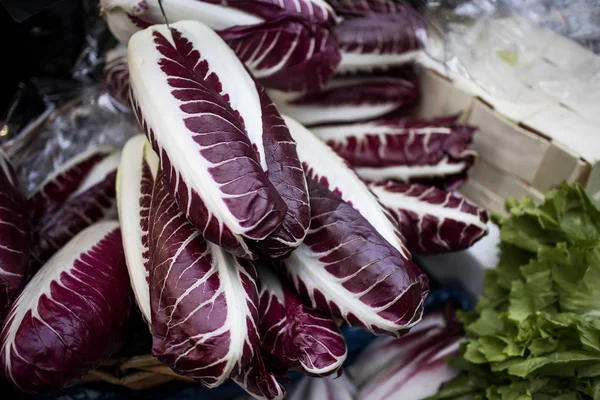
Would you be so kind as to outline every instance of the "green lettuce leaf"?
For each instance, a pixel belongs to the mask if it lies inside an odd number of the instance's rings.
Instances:
[[[581,186],[563,186],[549,193],[542,205],[536,206],[532,199],[507,202],[508,217],[494,215],[493,219],[500,227],[500,255],[497,269],[486,271],[483,295],[479,300],[475,313],[458,315],[465,328],[467,340],[461,347],[460,356],[448,361],[450,365],[462,371],[455,379],[443,386],[434,399],[539,400],[600,400],[600,208],[589,197]]]

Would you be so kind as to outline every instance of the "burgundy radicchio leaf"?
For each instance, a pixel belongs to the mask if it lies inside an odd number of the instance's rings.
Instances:
[[[150,209],[149,258],[150,275],[151,331],[153,338],[153,355],[176,372],[193,379],[208,387],[216,387],[231,376],[238,377],[255,356],[259,345],[256,276],[255,268],[245,260],[236,258],[215,244],[206,241],[180,210],[164,184],[159,170],[155,185]]]
[[[275,374],[268,370],[268,367],[263,360],[260,351],[256,351],[252,360],[242,371],[234,374],[231,378],[254,398],[261,400],[281,400],[285,399],[285,390],[277,380]]]
[[[331,191],[357,210],[379,234],[399,252],[399,256],[408,262],[411,257],[403,242],[404,240],[399,230],[396,222],[385,207],[380,204],[376,197],[344,161],[323,142],[296,121],[286,116],[284,118],[291,134],[297,144],[298,154],[302,162],[306,175]],[[311,210],[311,215],[315,214]]]
[[[243,239],[261,240],[270,235],[283,221],[288,207],[264,172],[267,168],[265,157],[259,158],[252,143],[263,143],[265,118],[256,84],[232,51],[210,28],[198,22],[182,21],[171,25],[170,29],[165,25],[156,25],[135,34],[130,40],[128,57],[134,109],[142,126],[160,159],[166,184],[186,216],[201,232],[204,238],[223,247],[237,256],[254,257]]]
[[[52,178],[47,184],[43,185],[39,195],[43,197],[41,204],[49,204],[50,206],[33,226],[33,237],[32,256],[35,261],[33,265],[34,269],[33,273],[57,251],[76,235],[84,229],[96,222],[116,217],[115,182],[117,168],[120,158],[120,152],[104,153],[100,151],[101,157],[92,156],[81,162],[69,163],[67,168]],[[62,199],[67,192],[65,189],[69,189],[69,193],[61,204],[53,203],[57,198]],[[89,162],[93,159],[94,161],[90,167]],[[84,174],[80,174],[84,170],[88,171]],[[64,190],[56,191],[56,187]]]
[[[117,221],[109,221],[96,224],[84,230],[52,257],[27,285],[12,307],[1,334],[0,366],[3,378],[22,391],[33,394],[58,389],[72,382],[100,364],[120,346],[126,334],[126,326],[133,301],[121,241],[121,236]]]
[[[322,88],[335,72],[340,60],[338,46],[332,31],[336,18],[330,6],[322,0],[244,0],[229,2],[218,0],[164,0],[163,6],[170,22],[193,20],[204,24],[217,31],[262,84],[280,90],[314,90]],[[122,0],[101,0],[112,33],[125,45],[133,33],[148,26],[165,22],[157,0],[140,1]]]
[[[322,91],[307,93],[287,93],[276,91],[269,91],[269,94],[282,114],[289,115],[303,124],[308,126],[369,120],[386,116],[400,115],[415,106],[420,101],[420,92],[418,80],[414,77],[401,77],[370,76],[357,78],[333,78]]]
[[[267,174],[270,181],[281,196],[287,207],[286,215],[281,225],[265,239],[255,243],[255,247],[268,256],[274,258],[285,256],[303,241],[310,223],[310,209],[306,182],[301,163],[297,155],[296,146],[284,121],[274,105],[267,96],[263,88],[257,87],[263,112],[263,134],[258,143],[253,141],[254,150],[259,150],[259,157],[265,160]]]
[[[146,322],[151,321],[149,290],[149,270],[148,266],[149,250],[148,238],[150,206],[154,184],[158,168],[158,158],[143,135],[139,135],[130,139],[124,146],[118,171],[116,188],[118,210],[123,238],[123,244],[131,283],[138,306]]]
[[[239,26],[230,28],[219,33],[260,82],[267,87],[283,91],[313,91],[323,88],[329,80],[335,73],[341,58],[336,39],[328,27],[310,23],[295,17],[285,17],[250,26]]]
[[[129,72],[127,64],[127,52],[125,46],[121,44],[107,52],[105,57],[106,61],[103,71],[103,75],[104,87],[109,96],[111,103],[119,110],[123,112],[130,112],[129,103]]]
[[[407,9],[401,12],[382,14],[374,14],[359,18],[347,19],[335,27],[335,35],[338,41],[342,56],[338,71],[344,73],[362,71],[370,71],[378,69],[386,69],[392,66],[399,66],[413,61],[424,44],[426,32],[423,17],[416,12]]]
[[[55,212],[82,184],[93,168],[110,154],[113,150],[101,148],[103,149],[93,149],[82,153],[69,160],[56,171],[51,174],[41,185],[29,200],[31,212],[31,218],[34,225],[42,218]]]
[[[399,339],[388,340],[376,339],[364,350],[349,370],[349,374],[354,378],[356,383],[361,386],[358,394],[355,398],[361,400],[384,400],[393,399],[420,400],[428,398],[436,393],[441,385],[456,376],[457,372],[446,364],[446,357],[457,355],[463,335],[459,326],[440,324],[440,315],[431,315],[424,318],[422,322],[424,326],[417,325],[414,331]],[[366,366],[368,373],[362,370],[361,366]]]
[[[427,254],[465,249],[473,244],[487,234],[488,215],[486,211],[473,204],[464,198],[452,193],[419,184],[406,184],[389,181],[387,182],[372,182],[369,187],[383,204],[391,211],[393,216],[398,220],[402,234],[406,239],[409,250],[413,253]]]
[[[428,292],[428,278],[412,262],[406,259],[371,226],[354,208],[314,181],[308,180],[312,218],[309,232],[302,245],[284,261],[285,271],[292,281],[297,291],[311,302],[312,306],[342,318],[351,325],[360,326],[376,334],[383,333],[400,336],[421,320],[423,304]]]
[[[477,154],[469,146],[477,128],[456,124],[456,116],[432,120],[400,119],[387,119],[364,123],[331,125],[311,129],[314,133],[350,164],[364,180],[393,180],[431,184],[450,190],[456,189],[464,182],[467,170],[474,164]]]
[[[323,376],[331,374],[340,369],[346,357],[346,346],[343,338],[331,317],[315,309],[306,306],[296,292],[285,283],[281,281],[277,275],[264,264],[256,264],[260,284],[259,297],[260,330],[262,343],[261,350],[268,361],[279,373],[283,374],[289,369],[299,370],[313,376]]]
[[[0,237],[2,241],[0,248],[0,323],[3,321],[9,307],[25,282],[29,268],[29,251],[30,245],[28,213],[25,200],[20,191],[15,171],[4,153],[0,151]]]
[[[332,6],[336,13],[346,16],[359,16],[373,14],[384,14],[393,13],[412,8],[407,4],[406,0],[326,0]]]

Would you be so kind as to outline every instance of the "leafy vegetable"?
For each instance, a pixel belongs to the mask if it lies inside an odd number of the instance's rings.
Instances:
[[[259,297],[259,308],[261,340],[261,349],[269,364],[282,374],[289,369],[295,369],[300,370],[310,375],[321,376],[332,374],[340,368],[346,357],[346,346],[337,326],[329,316],[319,311],[306,306],[296,292],[285,283],[263,263],[256,264],[260,284]]]
[[[419,184],[404,184],[391,181],[370,183],[369,187],[378,198],[380,202],[388,208],[399,223],[401,232],[406,240],[407,246],[410,252],[424,254],[459,250],[469,247],[482,237],[487,234],[488,215],[486,211],[478,207],[464,198],[455,194]]]
[[[360,326],[374,333],[400,336],[421,320],[423,304],[428,292],[428,279],[411,261],[401,256],[397,249],[384,239],[360,213],[333,193],[309,179],[309,195],[312,213],[310,229],[302,245],[284,261],[286,273],[290,278],[299,294],[310,300],[312,306],[342,318],[351,325]]]
[[[22,288],[28,275],[30,265],[29,260],[29,252],[30,246],[28,213],[25,200],[21,193],[15,172],[4,152],[0,151],[0,237],[2,241],[0,248],[0,323],[4,321],[8,309]]]
[[[253,266],[245,260],[237,259],[218,246],[204,240],[200,232],[186,218],[162,181],[162,172],[158,171],[150,208],[149,257],[150,279],[151,329],[153,340],[152,354],[176,372],[194,379],[208,387],[216,387],[232,376],[239,376],[255,356],[259,345],[256,274]]]
[[[127,51],[124,45],[120,44],[105,54],[105,65],[103,71],[103,78],[104,88],[108,94],[112,104],[119,110],[123,112],[130,112],[129,91],[130,91],[129,82],[129,72],[127,64]]]
[[[356,389],[351,381],[344,375],[334,378],[335,377],[318,378],[304,377],[296,384],[288,400],[336,400],[351,400],[355,399]]]
[[[326,0],[332,6],[336,13],[348,16],[359,16],[373,14],[386,14],[406,10],[408,7],[406,1],[398,0]]]
[[[348,165],[327,146],[309,131],[292,118],[284,117],[291,134],[297,144],[298,154],[303,165],[306,175],[328,189],[356,209],[381,236],[396,249],[404,260],[408,261],[411,257],[405,246],[397,224],[387,210],[379,202],[363,181],[360,180]]]
[[[470,126],[458,125],[455,116],[431,120],[403,119],[386,119],[363,123],[331,125],[313,128],[312,131],[329,145],[354,168],[361,177],[367,180],[395,180],[404,182],[430,184],[449,190],[454,190],[466,181],[466,172],[474,163],[477,153],[469,148],[476,129]]]
[[[286,93],[274,90],[268,92],[282,114],[286,114],[297,120],[304,125],[311,126],[325,124],[363,121],[390,115],[402,114],[417,104],[420,99],[419,83],[415,75],[408,77],[391,75],[389,76],[368,76],[357,78],[340,77],[332,79],[323,90],[309,93]]]
[[[100,364],[119,347],[125,336],[130,307],[133,303],[121,241],[121,234],[117,222],[111,221],[95,224],[81,232],[49,260],[26,286],[12,307],[1,333],[0,371],[4,379],[23,392],[32,394],[58,389],[72,382]]]
[[[478,398],[484,399],[524,398],[525,392],[531,399],[584,399],[597,397],[600,383],[600,300],[598,296],[600,277],[600,209],[590,198],[581,186],[571,187],[563,183],[561,187],[548,193],[544,203],[538,207],[529,199],[507,203],[508,217],[496,217],[500,226],[501,248],[500,262],[497,269],[486,273],[485,292],[475,313],[462,316],[468,339],[461,352],[461,358],[453,362],[464,371],[458,378],[446,386],[435,398],[442,399]]]
[[[35,218],[33,226],[33,233],[32,256],[35,261],[31,273],[35,273],[39,267],[79,232],[96,222],[114,218],[116,214],[115,187],[116,170],[120,159],[120,151],[107,153],[103,149],[93,153],[88,153],[67,163],[65,167],[51,177],[34,196],[32,200],[34,207],[48,207]]]
[[[343,73],[361,71],[359,70],[370,71],[377,69],[386,69],[390,67],[410,63],[416,58],[424,44],[426,32],[423,16],[409,9],[405,9],[400,12],[375,14],[357,18],[347,19],[335,27],[335,33],[342,56],[338,71]]]
[[[167,185],[187,217],[202,233],[205,239],[220,245],[237,256],[254,257],[244,239],[263,240],[275,231],[284,219],[288,207],[264,172],[267,168],[264,148],[265,122],[273,111],[262,108],[257,86],[235,55],[212,30],[198,22],[185,21],[171,24],[171,29],[164,25],[157,25],[135,34],[129,43],[129,59],[133,104],[139,120],[161,161]],[[255,152],[253,145],[260,144]]]
[[[422,320],[423,326],[419,324],[407,335],[399,339],[386,340],[379,338],[370,344],[363,352],[360,359],[356,360],[353,377],[358,375],[363,383],[359,388],[359,392],[356,398],[361,400],[392,399],[420,400],[435,393],[440,385],[456,376],[457,371],[447,366],[445,357],[456,354],[459,348],[459,342],[464,337],[459,327],[455,324],[446,324],[441,316],[435,314],[426,317]],[[361,365],[371,366],[370,371],[375,373],[368,377],[361,373]],[[374,372],[373,367],[379,367]]]
[[[146,322],[151,322],[149,290],[149,271],[148,267],[149,249],[148,239],[150,206],[153,188],[158,168],[158,158],[143,135],[137,135],[130,139],[124,147],[118,171],[116,188],[120,224],[123,235],[123,243],[131,284],[139,307]]]
[[[173,0],[162,2],[169,22],[193,20],[207,25],[218,33],[236,53],[258,80],[264,85],[281,90],[314,90],[322,88],[333,75],[340,60],[340,55],[335,37],[331,27],[336,21],[336,17],[329,5],[322,0],[246,0],[231,2],[223,2],[219,0]],[[103,0],[102,3],[111,32],[125,45],[134,33],[151,25],[165,22],[157,0],[134,2],[127,0]]]
[[[253,143],[255,150],[265,148],[259,154],[260,158],[265,160],[266,167],[263,167],[268,178],[280,195],[287,207],[287,211],[282,223],[264,240],[254,243],[258,250],[273,258],[285,256],[302,242],[307,232],[310,221],[310,210],[306,182],[301,163],[297,155],[296,144],[281,116],[262,88],[257,87],[261,106],[264,112],[263,121],[263,136]]]

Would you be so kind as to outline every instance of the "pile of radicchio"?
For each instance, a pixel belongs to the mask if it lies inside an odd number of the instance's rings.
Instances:
[[[342,1],[304,0],[247,0],[228,2],[209,0],[102,0],[103,13],[113,34],[123,43],[107,57],[104,88],[118,111],[135,116],[144,134],[132,137],[121,150],[104,148],[80,154],[51,175],[28,200],[23,197],[8,158],[0,157],[1,228],[5,242],[0,248],[0,307],[3,326],[0,335],[0,371],[5,380],[24,393],[43,393],[67,386],[117,352],[128,332],[128,317],[136,303],[152,337],[152,355],[175,372],[212,389],[231,379],[257,399],[283,399],[285,374],[296,370],[314,378],[339,376],[348,351],[339,327],[343,323],[393,338],[401,338],[414,328],[420,331],[429,278],[413,263],[412,255],[465,249],[486,234],[487,213],[453,192],[463,183],[476,155],[469,147],[475,128],[459,124],[456,116],[425,121],[407,118],[420,98],[419,78],[410,66],[425,42],[425,23],[418,12],[393,0]],[[381,373],[376,377],[388,385],[372,391],[350,371],[356,385],[348,380],[302,381],[291,398],[301,398],[339,386],[341,397],[385,398],[400,384]]]

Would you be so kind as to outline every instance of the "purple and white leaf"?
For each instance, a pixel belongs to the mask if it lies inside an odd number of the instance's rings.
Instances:
[[[403,260],[408,261],[411,257],[405,245],[397,223],[386,208],[382,206],[367,186],[354,172],[342,158],[310,131],[291,118],[284,115],[284,119],[293,138],[297,144],[297,151],[303,166],[306,175],[328,189],[357,210],[380,235],[398,251]],[[315,214],[311,210],[311,215]]]
[[[294,91],[303,92],[323,89],[336,72],[341,58],[337,40],[330,27],[307,22],[303,19],[291,16],[267,21],[260,24],[249,26],[237,26],[218,32],[221,36],[250,70],[255,78],[261,82],[264,86],[284,92]]]
[[[81,232],[48,261],[26,286],[13,305],[1,333],[0,371],[4,379],[23,392],[33,394],[61,389],[96,367],[116,350],[124,340],[129,313],[133,304],[118,222],[110,221],[95,224]]]
[[[259,24],[271,20],[292,16],[313,23],[331,25],[336,23],[337,18],[331,6],[322,0],[237,0],[233,2],[227,2],[220,0],[163,0],[162,4],[168,19],[172,23],[184,20],[194,20],[207,25],[214,30],[218,31],[237,26],[247,26]],[[114,36],[126,45],[132,33],[151,25],[165,23],[158,0],[101,0],[100,2],[110,28]]]
[[[337,20],[335,14],[329,5],[322,0],[244,0],[232,2],[224,2],[220,0],[164,0],[162,5],[170,22],[193,20],[205,24],[220,34],[260,82],[266,86],[282,90],[314,90],[322,88],[335,72],[341,56],[332,29]],[[125,45],[134,33],[151,25],[166,23],[157,0],[138,1],[124,0],[101,0],[111,32]]]
[[[312,306],[344,319],[349,325],[362,327],[376,334],[402,335],[420,321],[423,311],[423,304],[429,289],[427,276],[409,260],[405,258],[353,207],[313,180],[308,180],[312,216],[310,229],[302,245],[283,261],[285,271],[298,293],[310,301]]]
[[[145,320],[149,323],[151,319],[149,289],[149,246],[148,242],[150,205],[154,183],[159,165],[158,158],[143,135],[137,135],[130,139],[124,146],[117,176],[116,193],[119,217],[123,239],[123,244],[131,285],[139,308]]]
[[[402,338],[380,344],[377,339],[363,352],[363,356],[356,360],[353,376],[357,375],[360,368],[359,362],[365,363],[374,362],[383,367],[367,379],[360,389],[356,398],[360,400],[384,400],[391,399],[422,400],[428,398],[436,393],[441,385],[456,376],[458,372],[446,364],[445,357],[458,355],[460,343],[463,339],[464,335],[459,327],[453,324],[441,327],[435,324],[422,329],[418,329],[415,333],[411,332]],[[384,366],[373,358],[384,353],[395,357],[389,357],[389,362]]]
[[[293,140],[285,123],[281,116],[262,88],[257,85],[263,114],[263,136],[253,142],[253,147],[259,154],[259,158],[265,160],[265,173],[287,206],[287,211],[283,222],[265,239],[254,243],[255,248],[270,257],[275,258],[284,256],[297,247],[304,239],[310,223],[310,209],[305,177],[302,166],[297,154],[295,141]]]
[[[322,376],[329,375],[337,371],[342,365],[346,358],[347,352],[344,340],[337,326],[330,316],[318,310],[306,306],[296,292],[284,282],[264,263],[255,263],[259,280],[259,300],[260,330],[262,343],[261,350],[268,363],[276,369],[280,374],[284,374],[288,369],[299,370],[311,376]]]
[[[420,51],[424,46],[426,35],[424,17],[415,11],[407,9],[400,12],[380,14],[374,14],[357,18],[346,19],[335,27],[335,35],[338,42],[342,57],[337,72],[344,73],[363,71],[368,72],[379,69],[384,69],[410,63],[417,57]]]
[[[332,79],[322,91],[308,93],[286,93],[270,89],[269,94],[282,114],[286,114],[297,120],[304,125],[311,126],[327,124],[363,121],[388,116],[400,115],[417,105],[420,99],[420,92],[419,83],[416,78],[376,76],[369,76],[365,77],[342,77]]]
[[[79,182],[75,190],[71,191],[63,203],[45,211],[43,215],[33,226],[32,258],[35,260],[33,273],[57,251],[75,236],[84,229],[99,221],[112,219],[117,216],[115,192],[115,181],[117,168],[120,160],[120,152],[116,151],[108,154],[102,153],[102,157],[98,159]],[[76,176],[81,164],[77,163],[72,169],[67,170],[64,174],[59,174],[58,178],[67,176],[67,180]],[[50,186],[67,181],[59,179],[53,179]],[[74,180],[69,180],[63,188],[68,187]],[[76,171],[70,175],[68,170]],[[45,202],[52,198],[46,197]],[[44,190],[49,185],[44,185]],[[60,195],[65,195],[64,190]]]
[[[223,247],[237,256],[254,257],[243,239],[262,240],[269,236],[283,221],[288,207],[264,172],[267,168],[265,157],[258,157],[253,144],[263,143],[264,125],[264,114],[256,84],[232,51],[210,28],[198,22],[183,21],[171,24],[171,29],[164,25],[156,25],[135,34],[131,39],[128,50],[133,105],[139,121],[160,159],[166,184],[189,220],[200,230],[204,238]]]
[[[431,313],[425,315],[421,321],[407,334],[400,339],[389,336],[379,337],[369,343],[346,369],[348,376],[355,385],[360,388],[367,384],[379,373],[386,370],[390,365],[396,362],[400,363],[404,362],[408,362],[407,358],[412,350],[421,344],[430,340],[431,336],[435,335],[442,331],[447,325],[445,317],[442,313]]]
[[[261,400],[281,400],[285,399],[286,392],[282,385],[278,382],[274,373],[269,370],[269,366],[264,361],[260,351],[256,351],[250,363],[240,372],[235,373],[231,378],[235,382],[254,398]]]
[[[450,190],[455,189],[465,180],[467,170],[474,164],[477,153],[469,147],[477,128],[456,124],[456,116],[430,120],[404,119],[386,119],[363,123],[332,125],[312,128],[313,133],[324,141],[353,167],[359,176],[366,180],[395,180],[405,182],[431,184]]]
[[[149,221],[151,329],[153,340],[153,355],[176,372],[193,379],[208,387],[217,387],[231,376],[240,376],[255,356],[259,345],[256,274],[254,267],[246,260],[238,259],[218,246],[205,240],[199,231],[187,219],[162,181],[162,171],[159,170],[152,196]]]
[[[25,199],[20,190],[16,174],[9,160],[4,152],[0,151],[0,237],[2,241],[0,245],[0,323],[3,322],[8,309],[22,288],[28,275],[30,266],[29,258],[30,242],[29,213]]]
[[[130,107],[129,94],[130,90],[129,85],[129,70],[127,64],[127,51],[124,45],[120,44],[107,52],[105,56],[105,65],[103,71],[103,78],[104,88],[108,95],[112,105],[122,112],[131,112]]]
[[[469,247],[488,233],[487,223],[489,219],[487,212],[459,195],[441,190],[434,187],[417,184],[407,184],[389,181],[385,182],[373,182],[368,185],[383,205],[387,207],[398,222],[408,248],[412,253],[425,254],[461,250]]]
[[[410,8],[405,1],[401,0],[327,0],[327,3],[331,5],[335,12],[344,16],[362,16],[372,14],[386,14],[399,12]]]
[[[330,377],[320,378],[304,377],[298,381],[294,387],[288,399],[291,400],[354,400],[357,392],[357,390],[353,383],[348,379],[346,375],[342,375],[338,377]]]
[[[51,214],[72,196],[75,191],[79,188],[95,166],[111,154],[114,149],[104,148],[99,148],[86,151],[74,157],[66,162],[58,169],[48,176],[32,196],[29,200],[32,218],[31,218],[34,225],[45,215]]]

